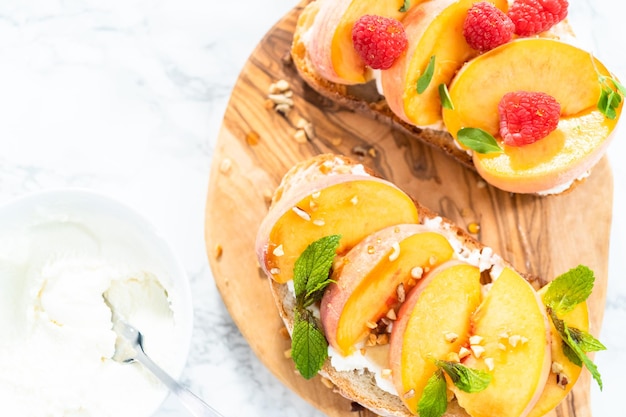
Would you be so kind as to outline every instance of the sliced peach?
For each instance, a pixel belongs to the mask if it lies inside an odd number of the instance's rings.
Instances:
[[[368,235],[385,227],[401,223],[418,223],[418,214],[415,205],[410,197],[389,182],[372,177],[356,180],[353,176],[348,175],[338,178],[338,183],[318,188],[315,182],[308,185],[309,194],[298,200],[284,200],[282,205],[286,208],[274,221],[267,221],[266,226],[269,230],[266,243],[261,238],[256,250],[261,252],[262,266],[277,282],[284,283],[292,279],[295,262],[308,245],[319,238],[333,234],[342,235],[337,253],[343,254]]]
[[[551,356],[554,369],[550,375],[540,398],[527,417],[539,417],[543,416],[556,407],[567,395],[573,387],[581,374],[582,368],[574,364],[565,356],[562,346],[563,342],[560,336],[556,330],[551,320],[549,320],[550,324],[551,344]],[[588,308],[586,302],[578,305],[570,312],[561,317],[569,326],[585,331],[589,330]],[[559,384],[556,377],[560,374],[559,379],[564,377],[568,380],[566,384]],[[549,285],[541,289],[538,293],[542,298]]]
[[[467,12],[477,0],[439,0],[422,3],[411,9],[403,21],[409,41],[407,53],[399,58],[390,69],[382,72],[381,76],[382,88],[389,107],[400,117],[409,123],[419,126],[430,126],[441,122],[441,101],[439,95],[439,84],[448,84],[454,75],[468,59],[475,56],[479,53],[470,47],[465,40],[462,29]],[[426,90],[419,94],[416,89],[417,81],[425,71],[432,56],[436,57],[433,77]],[[505,12],[508,7],[507,0],[489,0]]]
[[[477,171],[490,184],[507,191],[525,193],[546,193],[567,185],[587,173],[598,161],[605,152],[619,117],[613,119],[606,118],[596,107],[601,91],[598,75],[610,76],[608,70],[588,52],[558,40],[544,38],[516,39],[494,49],[468,62],[457,74],[450,85],[449,92],[455,110],[443,109],[443,119],[447,129],[454,137],[462,127],[482,128],[499,139],[499,126],[498,103],[506,93],[516,91],[540,91],[555,97],[561,106],[561,119],[556,130],[546,137],[530,145],[517,147],[504,146],[504,153],[482,154],[474,153],[473,158]],[[616,112],[620,115],[621,105]]]
[[[532,286],[512,269],[506,268],[495,281],[472,319],[473,336],[479,336],[469,348],[473,353],[465,358],[464,364],[471,368],[483,370],[492,373],[492,380],[485,390],[473,393],[466,393],[451,385],[459,404],[473,417],[525,417],[535,404],[543,391],[550,369],[551,362],[549,330],[544,306]]]
[[[402,20],[406,12],[399,11],[403,5],[403,0],[382,1],[360,0],[338,0],[321,2],[320,10],[311,29],[308,48],[310,59],[317,71],[325,78],[333,82],[345,84],[354,84],[366,82],[368,78],[366,66],[354,48],[352,38],[352,29],[357,19],[366,14],[382,16]],[[411,1],[411,6],[418,4],[419,0]]]
[[[427,274],[423,282],[412,291],[398,313],[398,319],[393,325],[390,343],[389,359],[394,383],[402,400],[412,413],[417,413],[417,405],[428,380],[436,370],[434,359],[449,360],[448,355],[457,351],[467,342],[470,329],[470,317],[481,302],[480,272],[477,267],[457,261],[449,261]]]
[[[357,343],[365,338],[375,324],[398,305],[398,288],[401,284],[406,292],[418,282],[424,270],[430,269],[451,258],[454,254],[454,250],[446,237],[436,232],[428,231],[420,225],[397,225],[373,234],[357,245],[341,260],[332,277],[335,282],[327,288],[319,309],[328,343],[344,355],[351,353]]]

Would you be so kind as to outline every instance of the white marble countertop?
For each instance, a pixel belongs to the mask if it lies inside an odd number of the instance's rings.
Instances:
[[[203,240],[204,206],[213,147],[231,89],[245,61],[265,32],[298,1],[288,0],[223,2],[215,0],[28,0],[3,0],[0,4],[0,204],[31,191],[67,186],[88,188],[103,192],[133,205],[151,221],[171,243],[190,275],[195,307],[195,328],[189,359],[181,381],[227,416],[318,416],[322,415],[281,385],[251,352],[226,310],[212,280]],[[592,388],[592,406],[595,416],[617,415],[622,406],[622,376],[626,374],[626,256],[626,165],[619,159],[626,155],[626,135],[623,127],[609,149],[615,179],[614,218],[611,244],[608,298],[601,339],[609,348],[595,357],[604,378],[604,392]],[[570,15],[584,43],[622,79],[626,81],[626,46],[621,15],[616,13],[614,0],[571,0]],[[174,399],[168,399],[155,416],[168,417],[187,415]]]

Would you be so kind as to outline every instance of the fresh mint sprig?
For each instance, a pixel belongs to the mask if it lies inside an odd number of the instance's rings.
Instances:
[[[332,281],[329,276],[332,265],[340,239],[340,235],[331,235],[322,238],[310,244],[295,262],[293,279],[296,298],[296,304],[294,308],[294,325],[292,336],[291,356],[295,363],[297,369],[304,378],[309,379],[316,375],[321,368],[328,356],[328,343],[317,320],[307,308],[322,298],[324,290]]]
[[[429,379],[423,391],[418,404],[418,414],[422,417],[441,417],[445,412],[447,408],[447,391],[444,373],[448,375],[453,383],[460,389],[465,392],[471,393],[483,391],[488,386],[493,376],[487,372],[466,367],[460,363],[440,360],[434,360],[437,369]]]
[[[426,68],[422,74],[417,80],[416,89],[418,94],[422,94],[426,90],[430,84],[434,74],[435,60],[435,55],[430,57],[430,58]]]
[[[626,88],[614,78],[602,75],[598,75],[601,88],[601,93],[597,103],[598,109],[608,118],[613,120],[618,116],[616,111],[626,94]]]
[[[408,11],[410,8],[410,0],[404,0],[403,4],[399,10],[399,12],[403,13]]]
[[[603,386],[601,376],[596,366],[585,353],[599,351],[607,349],[604,345],[587,332],[569,326],[558,316],[570,312],[579,304],[586,301],[591,294],[595,279],[593,271],[582,264],[557,277],[551,282],[543,297],[543,301],[546,306],[548,314],[563,341],[563,351],[571,362],[579,366],[585,365],[602,391]]]
[[[484,130],[479,128],[466,127],[460,129],[457,133],[457,139],[461,144],[474,151],[482,154],[495,153],[499,153],[504,152],[502,148],[491,134]]]

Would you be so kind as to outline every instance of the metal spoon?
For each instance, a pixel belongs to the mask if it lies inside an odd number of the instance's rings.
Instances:
[[[207,404],[201,399],[181,385],[173,378],[155,363],[143,350],[143,336],[139,331],[129,324],[118,318],[114,323],[113,329],[118,335],[129,343],[132,349],[117,349],[113,358],[120,362],[128,363],[136,361],[140,363],[166,385],[170,391],[176,395],[184,406],[188,409],[193,416],[200,417],[223,417],[220,413]]]

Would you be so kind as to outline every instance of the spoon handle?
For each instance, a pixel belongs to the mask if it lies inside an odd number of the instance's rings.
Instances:
[[[176,395],[184,406],[188,409],[193,416],[198,417],[223,417],[220,413],[207,404],[200,398],[184,387],[180,384],[146,355],[142,349],[137,349],[135,360],[139,362],[151,372],[168,387],[170,391]]]

